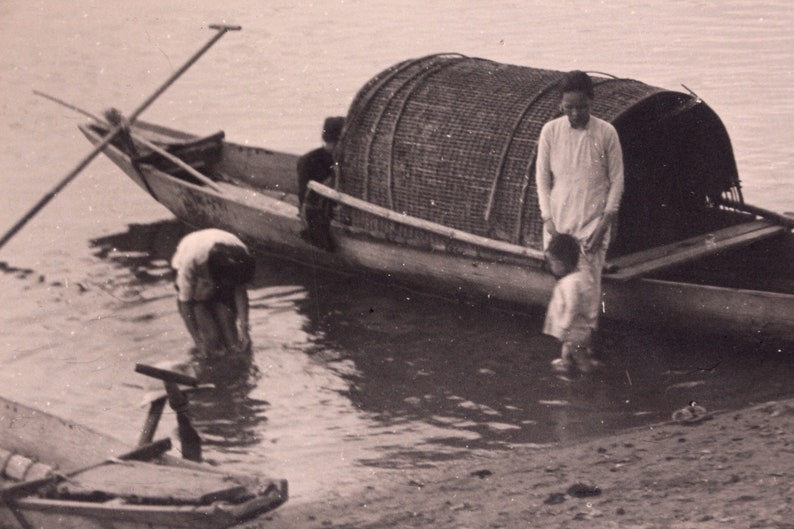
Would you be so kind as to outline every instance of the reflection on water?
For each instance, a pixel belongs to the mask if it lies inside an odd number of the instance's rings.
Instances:
[[[216,389],[193,397],[193,414],[209,460],[243,472],[253,467],[290,480],[294,500],[316,498],[332,490],[350,490],[396,469],[433,465],[442,460],[467,458],[475,450],[499,451],[513,446],[574,440],[669,419],[672,412],[694,400],[710,410],[727,409],[788,395],[794,371],[790,347],[777,349],[764,344],[734,342],[716,337],[657,333],[608,324],[600,335],[598,349],[608,367],[597,374],[568,383],[553,376],[548,363],[559,354],[557,343],[540,334],[542,313],[515,313],[493,307],[471,306],[355,276],[311,268],[258,251],[256,275],[249,291],[253,348],[246,362],[199,363],[202,380],[213,383]],[[24,303],[26,310],[4,320],[14,339],[6,348],[0,382],[6,388],[23,379],[13,396],[34,404],[39,393],[60,396],[50,409],[127,440],[136,439],[146,411],[136,405],[151,385],[133,372],[134,364],[191,359],[191,343],[178,314],[168,262],[177,243],[190,229],[175,220],[129,225],[126,230],[95,238],[80,273],[57,279],[11,264],[3,264],[5,303]],[[161,428],[167,429],[174,417],[165,415]]]
[[[83,119],[31,95],[31,87],[99,113],[104,107],[134,108],[207,38],[197,29],[214,20],[230,20],[246,29],[222,40],[148,111],[145,119],[199,133],[223,128],[233,141],[300,153],[319,144],[318,127],[324,115],[343,114],[357,90],[373,75],[398,61],[447,51],[534,67],[606,71],[675,90],[685,82],[716,110],[730,132],[747,200],[769,209],[791,211],[791,145],[789,129],[794,111],[790,82],[793,10],[782,0],[677,3],[652,1],[586,3],[564,6],[549,2],[330,2],[320,11],[308,3],[238,0],[231,2],[95,2],[78,11],[68,2],[35,2],[4,2],[7,26],[0,56],[3,140],[0,161],[7,199],[0,216],[8,227],[89,150],[74,125]],[[328,499],[328,491],[348,492],[388,470],[467,455],[474,447],[498,450],[516,443],[544,443],[612,432],[619,428],[669,418],[671,412],[694,399],[712,411],[790,394],[791,350],[705,337],[670,335],[609,326],[599,347],[609,367],[593,377],[566,384],[549,374],[548,362],[558,354],[556,344],[539,335],[541,314],[516,314],[467,306],[356,278],[305,268],[261,252],[258,273],[250,294],[254,344],[249,366],[201,366],[218,388],[195,398],[195,415],[211,459],[289,479],[293,503],[304,497]],[[3,339],[0,385],[10,396],[134,441],[146,411],[136,406],[146,386],[132,370],[135,362],[190,359],[190,342],[176,309],[168,259],[187,227],[172,221],[152,222],[168,214],[101,156],[5,248],[0,268]]]
[[[204,358],[200,361],[198,376],[202,383],[215,385],[212,390],[199,393],[191,399],[191,414],[195,426],[201,433],[204,444],[209,449],[231,454],[245,454],[249,446],[258,444],[261,440],[260,432],[266,428],[267,414],[270,405],[268,401],[250,396],[261,377],[261,372],[251,361],[250,357],[236,357],[231,360],[212,362]]]
[[[254,464],[263,460],[305,458],[306,463],[335,451],[345,451],[351,460],[341,466],[393,469],[464,457],[474,449],[498,450],[517,444],[548,443],[598,435],[669,418],[672,411],[694,400],[711,409],[728,408],[785,394],[794,369],[786,351],[706,337],[654,334],[607,324],[598,345],[608,368],[595,375],[568,382],[554,376],[547,365],[558,353],[558,344],[539,333],[543,313],[520,314],[494,308],[471,306],[344,274],[313,269],[259,253],[257,273],[250,289],[253,354],[246,362],[199,364],[203,380],[215,384],[217,389],[194,398],[195,424],[205,439],[210,459]],[[136,292],[139,301],[168,298],[166,311],[173,295],[167,265],[174,247],[189,229],[175,220],[130,226],[128,231],[92,240],[95,255],[113,266],[108,288],[116,292]],[[157,324],[154,319],[137,322],[145,326]]]

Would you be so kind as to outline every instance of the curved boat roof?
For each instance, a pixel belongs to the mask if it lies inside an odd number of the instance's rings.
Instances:
[[[376,75],[359,91],[351,106],[336,155],[339,162],[339,190],[393,210],[477,234],[539,248],[541,244],[541,225],[534,182],[534,164],[538,136],[544,123],[560,115],[558,86],[564,72],[504,64],[455,54],[440,54],[401,62]],[[736,166],[728,133],[716,113],[694,95],[657,88],[639,81],[592,73],[595,93],[592,113],[616,126],[623,146],[627,186],[620,215],[640,224],[663,225],[668,233],[663,236],[643,230],[624,231],[618,245],[628,251],[682,236],[695,229],[700,214],[724,194],[741,201]],[[350,212],[350,223],[372,231],[383,231],[382,221]]]

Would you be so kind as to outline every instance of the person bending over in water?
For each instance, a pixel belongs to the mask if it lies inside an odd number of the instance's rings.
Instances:
[[[179,312],[200,353],[206,356],[220,356],[230,353],[241,353],[249,350],[251,344],[249,332],[249,306],[246,284],[252,280],[255,270],[255,260],[244,243],[233,234],[217,229],[204,229],[186,235],[179,243],[170,264],[174,270]]]
[[[542,333],[555,337],[562,343],[561,356],[552,362],[552,368],[559,372],[569,372],[575,367],[584,372],[590,372],[600,364],[592,358],[591,343],[592,328],[590,322],[590,303],[594,286],[590,272],[578,266],[581,253],[580,245],[576,238],[568,234],[557,234],[551,238],[545,253],[547,263],[551,272],[558,278],[549,303]]]

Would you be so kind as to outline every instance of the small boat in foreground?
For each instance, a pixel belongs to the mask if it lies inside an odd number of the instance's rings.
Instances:
[[[0,396],[0,528],[115,529],[217,529],[231,526],[274,509],[287,500],[287,481],[224,473],[209,465],[172,457],[164,453],[172,446],[168,438],[134,447],[88,428]],[[147,437],[157,425],[149,416]],[[162,399],[156,399],[152,404],[162,410]]]
[[[228,229],[254,244],[308,264],[369,273],[418,288],[444,292],[469,299],[497,301],[520,307],[546,305],[555,279],[544,270],[540,222],[534,185],[534,149],[541,126],[559,111],[554,89],[562,73],[508,66],[455,55],[441,55],[399,63],[370,81],[352,103],[337,151],[338,171],[334,188],[312,181],[310,189],[336,204],[330,229],[334,251],[321,250],[300,236],[305,227],[297,209],[296,155],[227,142],[223,133],[199,136],[140,121],[134,122],[125,138],[116,138],[103,152],[144,190],[190,226]],[[626,185],[617,238],[611,245],[604,277],[603,316],[609,319],[655,327],[674,328],[742,337],[794,340],[794,219],[744,203],[728,135],[716,114],[697,96],[659,89],[632,80],[594,77],[596,92],[594,113],[616,125],[624,148]],[[97,146],[112,127],[97,121],[80,125],[81,132]]]

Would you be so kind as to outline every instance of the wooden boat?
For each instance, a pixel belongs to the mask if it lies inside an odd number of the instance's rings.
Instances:
[[[228,527],[276,508],[287,499],[287,482],[224,473],[208,465],[176,458],[162,452],[170,447],[170,439],[142,445],[137,448],[82,426],[0,396],[0,527],[12,529],[44,528],[77,529],[101,528],[106,529],[160,528],[211,529]]]
[[[304,227],[297,208],[296,155],[227,142],[221,133],[202,137],[144,122],[136,122],[127,141],[114,141],[103,150],[134,182],[184,221],[196,227],[218,227],[234,232],[252,243],[309,264],[377,274],[380,278],[463,297],[520,306],[544,306],[555,281],[543,268],[543,256],[527,205],[532,202],[532,183],[526,178],[534,153],[521,153],[515,145],[528,145],[539,129],[534,122],[521,139],[516,131],[505,146],[491,190],[458,190],[475,162],[500,150],[491,146],[462,169],[437,151],[445,138],[460,138],[459,131],[443,129],[450,116],[427,125],[428,101],[423,101],[419,118],[408,115],[412,100],[388,109],[399,89],[388,91],[388,98],[379,109],[375,92],[402,78],[400,87],[420,75],[470,65],[464,58],[443,56],[398,65],[367,84],[351,107],[340,147],[340,172],[352,173],[364,182],[339,183],[333,189],[313,181],[309,188],[337,205],[330,231],[335,248],[326,252],[300,237]],[[620,90],[622,107],[594,109],[596,115],[617,115],[612,120],[626,141],[627,186],[618,237],[612,246],[604,279],[603,316],[609,320],[749,338],[794,339],[794,219],[743,203],[727,134],[713,111],[693,95],[665,91],[630,81],[608,79],[597,85],[597,100],[610,98],[609,90]],[[659,169],[676,165],[677,155],[683,161],[679,170],[700,171],[687,185],[702,184],[704,197],[650,205],[641,198],[675,185],[678,176]],[[415,157],[425,148],[457,180],[449,193],[440,197],[413,195],[403,182],[416,183],[419,173],[437,175],[443,170]],[[453,193],[474,199],[487,194],[486,219],[468,213],[472,205],[461,198],[444,211],[441,203]],[[499,226],[500,195],[522,207],[515,229],[503,226],[516,219],[515,215]],[[95,121],[79,128],[92,143],[98,144],[110,127]],[[462,159],[491,137],[483,136],[459,149]],[[387,134],[371,133],[390,115],[396,115]],[[423,213],[412,205],[417,197],[436,208]],[[457,91],[441,110],[453,108],[466,92]],[[414,140],[429,130],[441,139],[424,139],[433,149]],[[523,182],[510,181],[510,164],[517,166]],[[523,111],[511,130],[520,131],[529,112]],[[549,87],[559,74],[541,72]],[[500,72],[490,65],[483,84]],[[674,195],[695,195],[693,189],[675,189]],[[546,111],[534,119],[541,124],[551,115]],[[476,122],[462,123],[466,132],[476,129]],[[483,113],[466,112],[475,120],[483,120]],[[693,127],[704,122],[708,135]],[[662,140],[675,143],[674,147],[656,145]],[[389,141],[380,154],[378,142]],[[439,99],[437,86],[429,97]],[[653,178],[638,178],[652,171]]]

